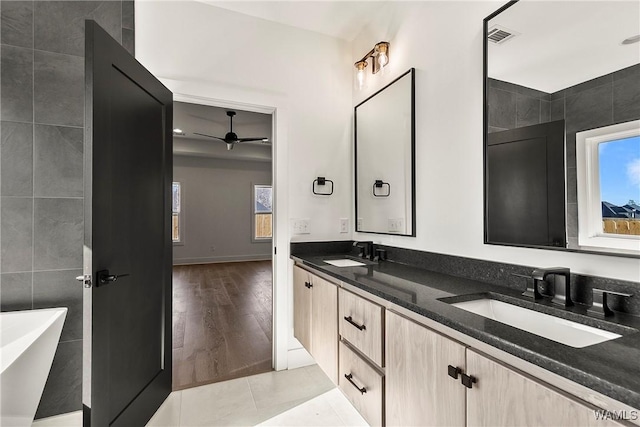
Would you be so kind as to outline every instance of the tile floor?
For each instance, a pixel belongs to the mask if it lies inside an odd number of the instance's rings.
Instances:
[[[367,426],[366,422],[357,412],[344,396],[316,365],[291,370],[266,373],[173,392],[146,426],[151,427],[223,426]],[[72,427],[81,426],[81,412],[35,421],[32,427]]]

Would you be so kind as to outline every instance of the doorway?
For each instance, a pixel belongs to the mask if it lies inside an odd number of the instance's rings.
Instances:
[[[273,115],[188,102],[174,102],[174,172],[172,218],[173,258],[173,389],[177,390],[270,371],[273,367],[273,242],[273,146]]]

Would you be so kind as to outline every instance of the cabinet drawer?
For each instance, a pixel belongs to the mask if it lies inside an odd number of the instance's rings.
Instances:
[[[383,312],[384,308],[341,288],[339,295],[339,331],[340,335],[356,348],[381,367],[384,367],[383,354]]]
[[[343,392],[366,421],[372,426],[381,426],[383,422],[383,377],[357,354],[341,341],[340,343],[339,382],[339,386]]]

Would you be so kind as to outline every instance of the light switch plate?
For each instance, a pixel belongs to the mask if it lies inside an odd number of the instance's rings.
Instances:
[[[304,219],[294,219],[293,222],[293,234],[310,234],[310,219],[306,218],[302,218]]]

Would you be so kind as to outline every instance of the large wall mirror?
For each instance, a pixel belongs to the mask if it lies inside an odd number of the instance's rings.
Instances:
[[[415,146],[415,114],[414,109],[415,71],[413,68],[355,107],[355,167],[356,231],[361,232],[415,236],[415,174],[414,170]]]
[[[484,20],[484,62],[485,102],[484,106],[485,234],[485,243],[587,252],[636,257],[640,257],[640,18],[640,1],[547,1],[521,0],[509,3]]]

